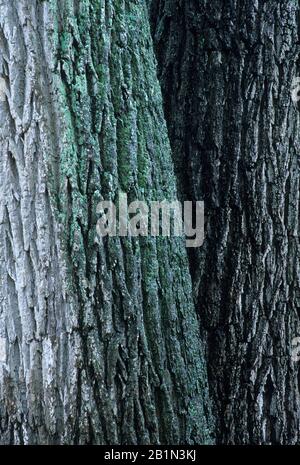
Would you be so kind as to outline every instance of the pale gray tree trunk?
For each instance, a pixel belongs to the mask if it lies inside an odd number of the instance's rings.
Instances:
[[[0,444],[92,443],[97,444],[210,443],[210,420],[206,375],[196,314],[191,296],[191,285],[186,254],[182,240],[99,238],[96,233],[96,206],[101,199],[116,199],[119,191],[127,192],[130,200],[176,198],[175,180],[154,60],[146,10],[143,2],[124,0],[0,0],[0,255]]]
[[[273,1],[219,0],[149,0],[155,46],[170,138],[182,199],[205,200],[206,218],[206,237],[204,245],[197,254],[191,254],[190,263],[198,311],[207,333],[207,342],[210,390],[217,419],[216,435],[220,443],[287,444],[300,443],[299,365],[291,360],[292,339],[299,334],[300,287],[299,206],[300,125],[298,106],[291,101],[292,79],[299,76],[300,13],[298,0]]]

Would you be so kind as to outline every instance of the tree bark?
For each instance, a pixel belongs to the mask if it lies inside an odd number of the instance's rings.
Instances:
[[[205,201],[206,217],[206,237],[204,246],[190,257],[190,266],[193,277],[195,297],[202,325],[206,328],[210,390],[217,420],[216,435],[218,442],[228,444],[300,444],[299,365],[291,360],[292,339],[299,334],[300,299],[299,194],[299,109],[292,101],[290,92],[293,78],[300,75],[299,63],[299,2],[292,0],[280,1],[212,0],[151,0],[150,13],[166,116],[181,198]]]
[[[100,200],[117,200],[118,192],[127,192],[130,200],[177,198],[170,148],[164,120],[145,3],[131,0],[110,1],[106,0],[0,0],[0,70],[1,84],[0,115],[0,273],[0,444],[111,444],[210,443],[210,416],[206,374],[184,243],[181,239],[145,238],[99,238],[96,233],[96,207]],[[296,188],[290,179],[290,190]]]

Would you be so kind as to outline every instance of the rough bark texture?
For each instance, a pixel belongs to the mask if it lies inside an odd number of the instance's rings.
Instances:
[[[146,10],[144,2],[124,0],[0,0],[0,63],[1,83],[6,82],[0,100],[0,273],[0,444],[91,443],[210,443],[206,377],[184,244],[181,240],[149,239],[100,239],[96,234],[96,205],[102,199],[116,199],[119,191],[127,192],[131,200],[176,198],[176,187],[155,66]],[[292,147],[287,161],[295,168]],[[290,193],[296,189],[292,175],[289,182]],[[290,261],[291,280],[295,264]]]
[[[291,360],[291,341],[299,332],[300,291],[299,206],[299,111],[291,99],[290,91],[293,78],[299,75],[299,0],[272,1],[255,0],[151,0],[151,17],[167,122],[181,194],[183,198],[206,201],[206,242],[199,252],[190,257],[195,295],[200,316],[207,333],[210,390],[217,419],[216,436],[220,443],[300,443],[299,365]]]

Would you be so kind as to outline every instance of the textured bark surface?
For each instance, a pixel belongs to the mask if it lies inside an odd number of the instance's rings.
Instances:
[[[196,300],[200,316],[207,333],[210,390],[217,419],[216,435],[220,443],[300,443],[299,365],[291,360],[291,341],[299,332],[300,289],[299,214],[299,111],[292,102],[290,92],[292,80],[299,75],[299,0],[274,1],[252,0],[151,0],[151,17],[167,122],[181,194],[183,198],[206,201],[206,240],[201,250],[190,258]]]
[[[210,441],[206,377],[186,255],[183,241],[159,239],[100,239],[96,234],[96,205],[101,200],[117,199],[118,191],[127,192],[131,200],[176,198],[176,187],[155,66],[146,9],[143,2],[98,0],[0,0],[0,67],[2,91],[0,102],[0,342],[0,444],[98,443],[202,443]],[[289,190],[296,189],[291,176]],[[290,163],[294,166],[291,150]],[[294,269],[291,261],[291,278]]]

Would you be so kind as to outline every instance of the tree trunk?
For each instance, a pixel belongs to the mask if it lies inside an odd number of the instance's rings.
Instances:
[[[168,128],[181,195],[184,199],[205,201],[206,217],[206,239],[203,247],[190,257],[195,296],[202,323],[206,330],[210,389],[217,421],[216,435],[219,443],[252,444],[300,444],[299,366],[291,357],[292,340],[299,334],[300,299],[299,196],[299,112],[291,97],[292,78],[300,75],[299,63],[299,2],[294,0],[279,1],[211,0],[151,0],[151,19]]]
[[[182,239],[144,238],[99,238],[96,233],[96,208],[99,200],[117,200],[119,191],[127,192],[130,200],[176,198],[176,187],[145,5],[133,0],[110,1],[106,0],[0,0],[0,212],[1,216],[0,229],[0,444],[69,444],[210,443],[210,419],[206,376],[186,254]],[[289,191],[298,196],[292,175],[295,163],[292,145],[289,154],[290,172]],[[294,262],[290,261],[290,280],[293,276]],[[287,320],[283,310],[282,322]]]

